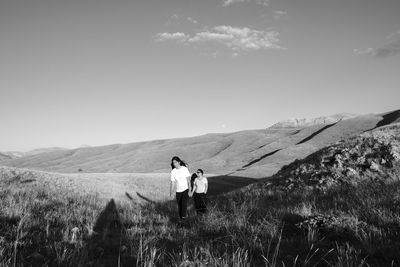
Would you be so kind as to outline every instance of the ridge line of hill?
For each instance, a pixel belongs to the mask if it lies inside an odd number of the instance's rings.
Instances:
[[[303,158],[323,147],[353,135],[361,133],[378,125],[399,121],[400,112],[393,111],[382,114],[370,114],[355,117],[331,124],[302,127],[287,127],[240,131],[232,133],[214,134],[208,134],[199,136],[122,144],[54,151],[15,159],[6,159],[0,160],[0,165],[66,173],[74,173],[78,172],[97,173],[111,172],[116,173],[136,173],[169,172],[171,156],[178,155],[191,165],[191,169],[203,168],[207,173],[222,174],[229,173],[236,176],[259,178],[269,176],[279,171],[282,166],[290,163],[297,159]]]

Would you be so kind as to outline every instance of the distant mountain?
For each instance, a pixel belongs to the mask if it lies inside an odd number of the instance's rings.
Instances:
[[[12,151],[8,151],[6,152],[2,152],[2,154],[4,154],[8,156],[13,159],[16,158],[18,158],[24,156],[24,152]]]
[[[92,146],[84,144],[78,147],[79,148],[87,148]]]
[[[8,160],[12,158],[8,155],[4,153],[0,153],[0,162],[4,160]]]
[[[333,115],[329,116],[326,116],[315,118],[310,119],[306,118],[294,118],[282,121],[275,124],[270,127],[271,128],[275,128],[296,127],[305,127],[318,125],[325,124],[330,124],[335,123],[342,120],[345,120],[359,116],[359,115],[347,113],[342,113]]]
[[[39,154],[52,152],[57,151],[61,151],[68,150],[67,148],[57,147],[51,147],[47,148],[40,148],[31,150],[27,152],[23,153],[23,156],[31,156]]]
[[[233,133],[215,134],[207,134],[202,136],[152,141],[73,149],[55,149],[54,151],[26,156],[16,159],[3,160],[1,164],[6,166],[19,167],[58,172],[76,172],[80,169],[84,172],[134,172],[138,173],[157,172],[170,172],[170,159],[176,155],[187,161],[190,170],[193,171],[198,168],[204,169],[206,173],[221,174],[227,174],[244,177],[259,178],[270,176],[295,160],[304,158],[317,150],[353,135],[361,133],[378,127],[397,122],[400,118],[399,111],[394,111],[389,113],[364,115],[351,118],[347,116],[331,116],[337,119],[332,122],[307,126],[303,124],[295,124],[303,126],[277,127],[271,127],[266,129],[242,131]]]
[[[0,161],[3,157],[3,159],[15,159],[23,157],[36,155],[38,154],[51,152],[55,151],[68,150],[67,148],[55,147],[51,147],[49,148],[40,148],[32,150],[25,152],[13,151],[1,152],[0,155]]]

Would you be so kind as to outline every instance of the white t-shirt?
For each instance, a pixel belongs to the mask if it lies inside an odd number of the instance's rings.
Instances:
[[[195,193],[205,193],[206,186],[208,183],[208,182],[207,178],[203,176],[203,178],[199,179],[201,178],[196,178],[194,182],[195,187],[196,185]]]
[[[171,180],[172,182],[176,182],[176,192],[182,192],[188,189],[188,182],[187,177],[190,177],[190,173],[186,166],[181,166],[179,169],[175,168],[171,171]]]

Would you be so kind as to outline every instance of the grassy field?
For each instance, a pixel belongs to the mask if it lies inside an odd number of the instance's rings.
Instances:
[[[52,266],[75,266],[79,264],[98,266],[99,261],[110,266],[115,266],[115,253],[108,256],[100,251],[114,251],[112,247],[106,247],[114,242],[104,238],[104,232],[108,232],[112,224],[116,225],[120,232],[112,232],[111,236],[119,241],[114,245],[118,247],[119,258],[130,263],[134,261],[138,263],[136,250],[132,255],[134,249],[136,236],[131,236],[133,226],[136,231],[141,232],[137,225],[148,219],[144,218],[142,214],[147,209],[148,205],[157,205],[166,204],[170,209],[167,214],[158,214],[157,209],[153,210],[155,218],[155,223],[162,221],[166,228],[176,225],[175,203],[169,195],[169,173],[136,174],[84,173],[67,174],[53,173],[6,167],[0,167],[0,223],[0,266],[24,266],[28,265],[39,266],[45,265]],[[233,190],[253,182],[253,179],[234,177],[215,176],[209,178],[211,190],[208,195],[215,195]],[[121,258],[120,251],[122,247],[130,250]],[[98,253],[103,255],[100,260]],[[121,241],[126,243],[123,247]],[[193,216],[192,207],[190,211]]]
[[[154,201],[164,201],[169,199],[169,179],[170,175],[166,173],[137,174],[133,173],[79,173],[75,174],[62,174],[81,188],[83,188],[91,194],[97,194],[106,199],[114,199],[118,202],[124,202],[132,199],[136,202],[142,202],[143,198],[139,196],[143,196]]]
[[[394,126],[352,138],[321,150],[304,159],[286,166],[274,176],[257,182],[241,177],[210,177],[210,188],[214,190],[209,200],[209,212],[203,216],[198,217],[190,204],[189,218],[182,226],[177,219],[176,203],[168,198],[168,175],[108,174],[54,174],[4,167],[0,168],[0,266],[400,266],[400,256],[398,252],[400,245],[400,127]]]

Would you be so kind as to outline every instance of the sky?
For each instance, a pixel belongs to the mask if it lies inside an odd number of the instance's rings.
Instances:
[[[24,151],[45,147],[63,147],[72,148],[87,144],[92,146],[201,135],[206,134],[265,128],[277,122],[291,118],[311,118],[345,112],[360,114],[380,113],[399,109],[400,89],[400,0],[392,0],[147,0],[0,0],[0,151]]]

